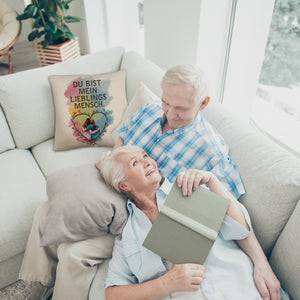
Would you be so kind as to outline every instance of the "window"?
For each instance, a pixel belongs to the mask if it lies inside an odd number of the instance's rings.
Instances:
[[[251,117],[251,123],[256,126],[277,141],[300,155],[300,6],[299,0],[276,0],[275,4],[263,63],[260,75],[255,98],[252,106]]]

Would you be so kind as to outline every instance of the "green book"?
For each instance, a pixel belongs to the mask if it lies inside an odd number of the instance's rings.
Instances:
[[[194,263],[203,264],[217,236],[229,204],[229,200],[212,192],[205,188],[200,186],[191,196],[183,196],[181,188],[179,188],[175,182],[159,214],[145,240],[143,246],[169,261],[175,264],[190,263]]]

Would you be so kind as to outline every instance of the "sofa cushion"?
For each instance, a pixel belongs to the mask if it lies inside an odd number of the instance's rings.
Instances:
[[[218,103],[210,103],[204,111],[205,118],[218,130],[230,147],[230,154],[237,166],[246,189],[246,194],[239,199],[247,208],[250,214],[255,232],[266,254],[269,254],[275,242],[283,229],[294,209],[300,196],[300,160],[270,140],[265,136],[252,127]]]
[[[124,113],[122,119],[122,123],[126,120],[132,115],[140,108],[150,101],[156,101],[161,99],[156,95],[142,82],[140,82],[137,90],[133,98],[130,102]],[[117,129],[112,132],[112,136],[114,140],[115,142],[119,136]]]
[[[0,195],[1,202],[0,217],[0,234],[1,238],[0,249],[0,261],[3,261],[24,251],[26,243],[31,226],[34,213],[38,204],[46,200],[46,182],[44,177],[30,152],[25,150],[14,149],[0,154],[0,180],[1,184]]]
[[[114,142],[111,136],[112,131],[120,124],[124,111],[127,106],[125,87],[125,77],[126,73],[123,69],[122,71],[97,75],[57,75],[49,76],[55,105],[56,117],[54,150],[65,150],[84,147],[95,146],[113,146]]]
[[[12,149],[16,146],[15,145],[10,132],[9,128],[2,110],[0,106],[0,138],[1,136],[0,143],[0,153],[1,153],[7,150]]]
[[[273,250],[270,259],[270,263],[273,269],[279,278],[280,281],[283,288],[288,291],[292,299],[297,299],[300,294],[300,288],[299,284],[300,280],[300,261],[299,257],[300,249],[300,202],[298,201],[297,205],[293,213],[280,236],[277,241]]]
[[[99,264],[96,275],[93,280],[90,290],[89,295],[89,300],[105,300],[105,290],[104,285],[108,273],[108,269],[109,263],[111,259],[104,259],[103,263]]]
[[[144,82],[150,89],[152,91],[161,98],[162,91],[160,87],[161,85],[161,80],[165,72],[156,65],[150,61],[133,51],[129,51],[124,54],[121,66],[121,69],[126,69],[126,87],[127,99],[129,103],[133,97],[134,97],[135,93],[138,88],[140,81]]]
[[[16,144],[19,148],[26,149],[33,146],[54,136],[54,128],[55,114],[50,85],[48,79],[48,75],[95,74],[113,72],[119,70],[124,49],[119,47],[88,55],[64,62],[45,67],[0,77],[0,103],[5,113]]]
[[[47,177],[47,192],[49,203],[49,210],[47,215],[45,228],[41,242],[42,246],[72,242],[83,240],[95,237],[103,236],[109,233],[116,236],[120,236],[123,228],[127,220],[126,197],[110,188],[105,182],[100,173],[93,164],[84,165],[65,169],[53,173]]]
[[[109,147],[98,147],[80,148],[71,150],[63,151],[53,151],[54,139],[50,139],[32,148],[32,152],[40,167],[45,176],[47,176],[56,171],[66,168],[88,164],[94,164],[97,160],[102,152],[110,150],[112,149]]]

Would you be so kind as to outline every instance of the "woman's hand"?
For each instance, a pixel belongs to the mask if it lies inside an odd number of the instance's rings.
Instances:
[[[281,298],[280,283],[268,263],[264,263],[266,264],[255,265],[254,268],[254,279],[257,287],[263,299],[274,300],[280,300]]]
[[[202,265],[196,264],[175,264],[165,275],[161,277],[162,282],[164,286],[168,289],[168,293],[169,295],[175,292],[186,291],[197,291],[200,287],[200,285],[204,277],[205,269]]]
[[[210,172],[201,170],[193,169],[189,169],[191,170],[184,171],[179,173],[177,177],[177,182],[178,186],[182,188],[183,195],[185,196],[189,196],[191,195],[193,191],[197,190],[198,186],[202,184],[208,184],[211,179],[213,178],[214,174]]]

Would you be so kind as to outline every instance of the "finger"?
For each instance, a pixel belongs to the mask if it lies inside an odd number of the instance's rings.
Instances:
[[[202,270],[200,271],[205,272],[205,268],[204,266],[200,264],[188,263],[187,265],[191,268],[189,269],[196,270]]]
[[[264,280],[260,280],[262,281],[256,281],[256,284],[258,289],[260,293],[262,298],[265,300],[270,300],[270,295],[268,289]]]
[[[180,172],[179,174],[178,172],[177,179],[177,183],[178,187],[180,187],[181,189],[182,185],[182,182],[184,174],[184,172]]]
[[[182,191],[182,192],[184,196],[187,195],[187,183],[188,177],[189,175],[185,172],[183,176],[182,177],[181,185]]]
[[[195,186],[196,186],[196,190],[198,186],[197,174],[193,172],[192,174],[191,172],[190,178],[188,180],[187,193],[189,197],[191,195],[193,191]]]
[[[270,298],[272,300],[279,300],[281,299],[280,286],[281,285],[276,286],[278,285],[273,285],[275,286],[270,286],[268,290],[269,290]]]
[[[202,175],[198,173],[195,177],[193,186],[193,190],[196,191],[199,185],[201,184],[202,180]]]

